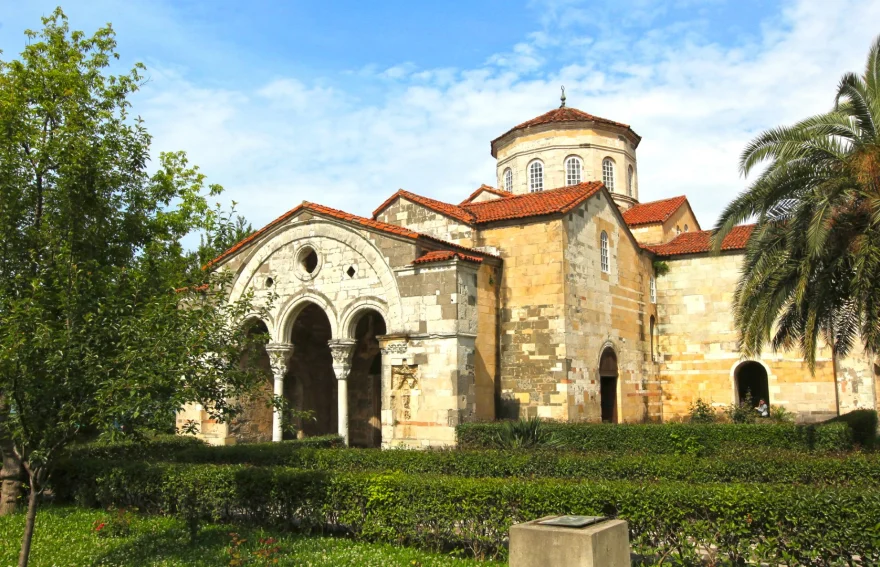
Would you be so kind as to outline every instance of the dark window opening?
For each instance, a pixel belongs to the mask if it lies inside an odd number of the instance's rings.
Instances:
[[[318,257],[315,251],[310,248],[306,248],[300,255],[300,262],[303,268],[307,273],[312,274],[317,267],[318,261]]]
[[[354,267],[350,265],[346,272],[349,278],[353,278],[356,273],[356,271]]]

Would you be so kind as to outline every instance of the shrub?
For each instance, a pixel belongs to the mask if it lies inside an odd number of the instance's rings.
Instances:
[[[134,504],[144,510],[203,520],[231,520],[298,528],[306,531],[341,530],[356,538],[411,545],[434,550],[455,548],[480,557],[504,556],[509,525],[547,515],[565,513],[619,517],[628,521],[633,550],[651,561],[662,554],[675,564],[693,564],[705,554],[716,564],[783,563],[791,565],[818,565],[832,556],[847,565],[876,565],[880,558],[880,491],[861,488],[826,488],[774,485],[602,482],[508,479],[473,479],[427,475],[310,472],[277,467],[90,462],[78,468],[79,483],[56,486],[58,499],[77,497],[84,503],[121,506]]]
[[[288,455],[295,451],[306,448],[322,448],[343,446],[343,439],[336,435],[325,436],[286,441],[279,443],[261,443],[223,446],[211,446],[194,437],[167,435],[139,442],[131,441],[111,443],[92,443],[74,446],[68,452],[68,458],[73,460],[93,458],[117,460],[138,460],[147,456],[154,461],[168,461],[202,463],[230,463],[251,462],[263,464],[284,464]]]
[[[730,404],[724,411],[730,421],[736,424],[751,424],[760,416],[754,406],[754,401],[748,393],[743,401],[737,404]]]
[[[856,410],[829,420],[825,423],[846,423],[852,430],[854,442],[867,449],[873,449],[877,439],[878,415],[876,411],[864,409],[862,410]]]
[[[692,423],[713,423],[717,421],[717,416],[715,411],[712,407],[710,403],[705,401],[701,398],[697,398],[690,406],[689,411],[689,421]]]
[[[541,425],[551,436],[554,445],[560,445],[571,450],[591,452],[607,452],[631,454],[675,454],[681,451],[681,439],[692,438],[698,444],[705,455],[737,454],[743,451],[765,450],[810,451],[815,449],[817,427],[812,425],[776,424],[772,423],[750,424],[706,424],[684,423],[649,424],[606,424],[545,422]],[[495,448],[494,438],[501,423],[485,422],[460,424],[456,429],[459,446],[466,449]],[[851,443],[844,438],[838,438],[842,445],[833,448],[823,443],[822,450],[842,451],[851,449]]]
[[[549,444],[551,435],[542,426],[542,419],[535,417],[527,420],[522,420],[504,421],[496,432],[495,439],[495,444],[497,448],[506,449],[516,449],[529,448]]]

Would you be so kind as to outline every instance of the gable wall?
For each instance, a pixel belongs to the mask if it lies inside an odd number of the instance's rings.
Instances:
[[[657,243],[665,243],[670,241],[675,238],[678,234],[676,227],[680,227],[681,231],[685,232],[685,225],[687,225],[690,232],[699,231],[699,225],[690,207],[683,205],[668,219],[662,224],[663,230],[662,241],[657,241]]]
[[[637,422],[661,419],[661,401],[655,368],[650,359],[649,318],[657,311],[649,299],[649,278],[653,270],[650,256],[642,253],[627,235],[627,228],[616,212],[616,205],[600,192],[565,217],[565,334],[567,377],[558,387],[568,394],[569,420],[601,421],[599,362],[604,348],[609,345],[616,352],[618,363],[618,422]],[[603,229],[609,236],[610,273],[601,272],[600,236]]]
[[[400,197],[377,216],[377,220],[393,225],[400,226],[438,238],[449,241],[462,246],[473,247],[475,232],[471,227],[416,203]]]

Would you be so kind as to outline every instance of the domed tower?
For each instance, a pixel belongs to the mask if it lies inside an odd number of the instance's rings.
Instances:
[[[638,175],[636,151],[641,139],[628,125],[599,117],[566,106],[564,90],[560,107],[516,126],[491,142],[491,154],[497,160],[496,169],[498,187],[517,194],[557,188],[587,181],[602,180],[621,209],[625,210],[638,202]]]

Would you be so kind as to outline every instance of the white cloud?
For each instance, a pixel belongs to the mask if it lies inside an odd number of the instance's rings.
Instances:
[[[242,85],[232,92],[194,84],[184,73],[153,70],[153,78],[134,107],[146,117],[156,150],[185,149],[214,181],[222,183],[254,225],[261,225],[306,199],[367,216],[390,193],[401,187],[452,202],[459,201],[482,182],[495,183],[494,163],[489,153],[489,141],[514,125],[556,106],[560,83],[566,86],[569,105],[597,115],[629,123],[644,139],[639,149],[639,183],[642,201],[687,193],[704,228],[709,228],[724,205],[746,185],[738,173],[739,153],[750,138],[764,129],[828,109],[837,80],[844,71],[860,71],[880,18],[880,1],[842,0],[832,3],[794,2],[750,37],[731,47],[715,44],[698,23],[678,22],[639,36],[580,30],[577,20],[609,18],[607,14],[587,14],[571,1],[546,10],[543,27],[477,69],[418,69],[407,61],[383,70],[374,66],[349,75],[356,85],[349,88],[330,78],[325,85],[285,76],[261,85]],[[656,21],[663,7],[643,0],[631,18]],[[381,81],[379,102],[365,103],[360,90],[364,81]]]

